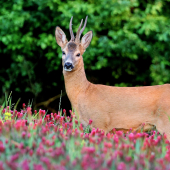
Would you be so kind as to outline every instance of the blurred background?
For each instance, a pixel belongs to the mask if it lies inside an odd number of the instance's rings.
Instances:
[[[56,43],[54,34],[56,26],[60,26],[67,36],[70,41],[69,26],[70,17],[73,16],[73,31],[76,32],[82,18],[84,19],[88,15],[87,25],[83,34],[90,30],[93,30],[93,38],[91,44],[83,55],[84,59],[85,69],[88,80],[97,84],[104,84],[114,86],[141,86],[162,84],[170,82],[170,0],[77,0],[73,1],[65,0],[0,0],[0,55],[1,59],[0,74],[0,105],[4,102],[5,94],[8,96],[12,90],[12,103],[17,103],[18,99],[21,99],[18,105],[18,109],[22,109],[22,103],[32,103],[33,109],[45,109],[55,113],[60,108],[68,110],[72,108],[65,92],[64,81],[62,73],[61,57],[62,57],[61,49]]]

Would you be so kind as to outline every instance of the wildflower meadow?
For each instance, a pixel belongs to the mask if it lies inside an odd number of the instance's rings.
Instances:
[[[22,109],[18,111],[11,104],[11,99],[9,98],[0,106],[0,169],[3,170],[56,170],[73,170],[71,169],[80,170],[78,169],[87,170],[124,170],[128,169],[133,170],[139,169],[140,170],[146,169],[155,170],[170,170],[170,143],[167,139],[166,134],[161,135],[160,133],[155,130],[148,132],[133,132],[131,129],[125,133],[114,128],[110,133],[106,134],[100,129],[91,129],[90,126],[94,121],[90,119],[87,127],[83,127],[81,123],[79,122],[77,114],[70,110],[70,116],[66,116],[66,110],[64,109],[55,113],[48,113],[45,110],[33,111],[30,105],[26,106],[24,103]]]

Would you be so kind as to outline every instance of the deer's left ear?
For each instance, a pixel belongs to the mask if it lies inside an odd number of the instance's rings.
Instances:
[[[83,37],[82,36],[81,44],[84,50],[88,47],[92,39],[92,31],[87,32]]]
[[[57,26],[55,30],[55,37],[58,45],[62,48],[66,45],[68,41],[67,40],[65,33]]]

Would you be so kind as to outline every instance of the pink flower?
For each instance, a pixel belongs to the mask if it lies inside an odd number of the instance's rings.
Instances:
[[[107,161],[107,165],[110,169],[111,168],[113,160],[113,158],[111,158]]]
[[[89,139],[89,134],[87,132],[85,135],[86,140],[87,139]]]
[[[64,120],[64,117],[62,115],[60,118],[60,122],[61,126]]]
[[[73,160],[72,165],[75,166],[77,165],[77,160]]]
[[[30,132],[29,134],[28,132],[27,137],[30,138],[31,136]]]
[[[45,170],[45,168],[42,168],[44,167],[40,164],[33,164],[33,169],[36,170]]]
[[[28,160],[24,160],[22,163],[22,169],[25,170],[30,170],[29,165],[29,161]]]
[[[165,158],[169,163],[170,161],[170,155],[168,154],[167,155],[166,153]]]
[[[126,168],[126,167],[125,163],[121,162],[120,162],[117,167],[117,170],[125,170]]]
[[[46,115],[46,119],[49,120],[50,119],[50,115]]]
[[[56,119],[59,120],[60,116],[59,114],[58,116],[57,114]]]
[[[24,139],[26,135],[26,132],[24,130],[22,133],[22,138]]]
[[[135,136],[136,139],[140,138],[141,136],[140,132],[139,134],[138,132]]]
[[[64,126],[65,129],[67,129],[67,124],[69,123],[65,123]]]
[[[18,118],[19,118],[21,113],[19,111],[17,114]]]
[[[119,141],[119,139],[117,135],[116,136],[115,134],[113,139],[115,143],[118,143]]]
[[[93,124],[92,123],[92,120],[90,118],[89,120],[89,125]]]
[[[93,139],[90,135],[89,138],[89,143],[95,143],[94,137]]]
[[[9,161],[13,162],[16,161],[19,157],[19,153],[17,153],[11,156],[11,160]]]
[[[46,157],[41,157],[40,160],[45,163],[48,168],[46,169],[51,169],[51,165],[50,160]]]
[[[165,142],[166,144],[170,144],[170,143],[167,139]]]
[[[81,132],[80,137],[83,138],[84,134],[83,132],[82,134]]]
[[[79,128],[83,133],[83,127],[81,123]]]
[[[153,162],[155,158],[155,154],[156,153],[152,152],[150,157],[149,160],[151,162]]]
[[[118,136],[122,136],[123,134],[123,132],[121,131],[116,131],[116,133]]]
[[[113,144],[109,142],[109,143],[104,142],[104,146],[107,148],[112,148],[113,145],[111,145]]]
[[[27,107],[27,113],[28,115],[32,115],[32,110],[31,112],[32,108],[31,107]]]
[[[95,148],[93,147],[83,147],[82,151],[83,153],[86,152],[90,154],[94,153],[95,152]]]
[[[133,141],[134,137],[134,135],[135,134],[131,133],[129,135],[129,140],[132,141]]]
[[[128,162],[129,162],[133,159],[129,156],[126,156],[125,160]]]
[[[3,144],[0,144],[0,152],[4,152],[5,150],[5,146],[4,148]]]
[[[164,135],[164,139],[167,139],[167,135],[165,133]]]
[[[111,134],[109,132],[107,135],[108,140],[109,139],[111,138]]]
[[[0,168],[1,170],[5,170],[3,164],[4,164],[1,160],[0,163]]]
[[[96,132],[96,130],[94,128],[91,132],[91,135],[94,136],[95,136]]]
[[[75,120],[75,124],[78,124],[78,120]]]
[[[23,106],[24,109],[26,106],[24,102],[22,106]]]
[[[19,131],[21,126],[22,126],[22,120],[18,120],[15,124],[15,127],[17,131]]]

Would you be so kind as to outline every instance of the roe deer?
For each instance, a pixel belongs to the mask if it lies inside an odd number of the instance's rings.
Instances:
[[[71,39],[68,43],[65,33],[57,26],[55,30],[55,35],[57,43],[61,47],[62,51],[62,58],[63,72],[66,90],[66,92],[74,110],[78,113],[80,121],[84,126],[88,126],[89,119],[92,119],[92,127],[102,129],[107,133],[113,129],[120,129],[125,131],[131,128],[134,130],[140,129],[142,124],[145,123],[144,130],[150,130],[154,125],[161,134],[165,132],[167,136],[168,140],[170,140],[170,123],[169,119],[170,115],[170,86],[169,84],[153,86],[137,87],[118,87],[95,84],[93,84],[87,80],[84,68],[83,58],[82,56],[86,49],[89,45],[92,39],[92,31],[87,32],[80,41],[80,37],[85,28],[87,20],[87,16],[83,27],[81,30],[83,19],[82,19],[75,38],[72,29],[72,17],[70,21],[69,29],[71,35]]]

